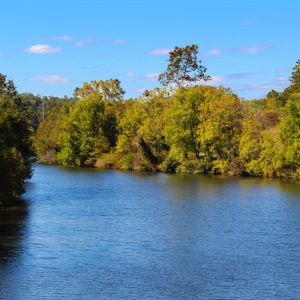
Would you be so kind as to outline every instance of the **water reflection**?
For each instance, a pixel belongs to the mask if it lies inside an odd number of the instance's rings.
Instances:
[[[165,182],[168,188],[169,194],[172,200],[199,200],[214,200],[226,195],[227,191],[237,184],[235,178],[216,177],[193,175],[167,174],[169,175],[162,175],[165,176]]]
[[[9,211],[0,212],[0,267],[16,258],[22,251],[22,241],[27,220],[28,214],[28,209],[25,203],[22,200],[20,207],[13,210]]]

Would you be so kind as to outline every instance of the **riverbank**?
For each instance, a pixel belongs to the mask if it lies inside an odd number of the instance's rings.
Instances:
[[[113,153],[105,154],[98,159],[94,161],[89,161],[81,166],[68,166],[59,164],[57,161],[55,163],[43,162],[39,161],[38,164],[48,166],[68,167],[76,169],[85,169],[106,170],[127,171],[141,173],[145,172],[148,173],[184,174],[191,175],[198,175],[211,177],[212,176],[220,177],[221,176],[248,178],[264,178],[285,179],[295,181],[300,181],[300,177],[296,178],[287,174],[281,174],[277,175],[273,173],[267,176],[251,174],[245,173],[247,172],[239,173],[230,171],[223,174],[216,172],[209,172],[207,168],[199,168],[199,162],[194,160],[187,163],[183,166],[177,167],[180,165],[178,163],[175,167],[166,169],[162,164],[156,165],[151,164],[149,161],[145,163],[145,160],[141,159],[135,159],[135,154],[131,155],[129,159]],[[142,165],[138,163],[142,161]]]
[[[176,89],[171,95],[164,89],[155,89],[136,99],[112,101],[102,97],[98,92],[71,103],[66,103],[56,107],[40,125],[36,135],[36,149],[40,161],[57,162],[61,165],[118,169],[141,171],[160,171],[164,172],[219,175],[291,178],[300,178],[300,134],[299,119],[300,113],[299,100],[287,91],[282,93],[270,92],[266,98],[253,101],[247,101],[240,99],[228,89],[208,86],[196,86]],[[93,86],[94,82],[90,82],[87,86]]]

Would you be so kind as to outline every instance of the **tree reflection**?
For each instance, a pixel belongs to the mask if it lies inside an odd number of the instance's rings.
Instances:
[[[22,201],[19,207],[11,210],[4,211],[0,211],[0,266],[10,261],[15,258],[21,253],[22,249],[22,241],[26,224],[28,213],[28,209],[24,201]]]

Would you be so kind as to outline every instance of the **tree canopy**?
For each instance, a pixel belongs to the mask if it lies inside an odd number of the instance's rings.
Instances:
[[[30,178],[31,174],[31,165],[33,161],[32,130],[26,117],[23,110],[22,103],[18,95],[16,88],[11,80],[6,81],[6,76],[0,73],[0,171],[0,208],[13,204],[21,193],[24,191],[24,183],[26,179]]]
[[[121,82],[117,79],[110,79],[108,80],[100,80],[96,81],[96,80],[89,82],[85,82],[82,87],[78,88],[79,87],[75,88],[74,95],[76,97],[80,99],[84,99],[88,96],[93,95],[100,96],[102,99],[111,101],[115,101],[122,100],[125,93],[125,92],[121,87]]]
[[[202,64],[201,60],[198,60],[198,46],[194,44],[183,47],[175,47],[169,54],[167,70],[159,75],[159,80],[162,85],[166,86],[170,84],[174,83],[178,86],[183,86],[203,80],[205,81],[210,79],[210,77],[206,75],[207,68]]]
[[[238,98],[230,89],[196,84],[200,80],[208,80],[206,69],[197,58],[198,46],[192,45],[181,48],[176,46],[170,53],[168,69],[158,77],[163,85],[177,84],[177,88],[171,93],[166,88],[156,88],[146,91],[142,96],[124,101],[124,92],[118,79],[96,80],[86,83],[81,87],[75,89],[75,98],[41,97],[27,93],[19,95],[12,80],[7,80],[5,75],[0,75],[0,208],[14,203],[24,190],[24,183],[31,175],[31,169],[35,154],[41,163],[60,164],[70,166],[116,168],[143,171],[158,171],[201,174],[223,174],[273,177],[300,178],[300,59],[296,63],[290,76],[290,85],[281,92],[271,90],[264,98],[247,101]]]

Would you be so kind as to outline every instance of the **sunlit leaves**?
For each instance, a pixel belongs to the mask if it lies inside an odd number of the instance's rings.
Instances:
[[[122,100],[125,93],[123,89],[121,87],[121,82],[117,79],[110,79],[108,80],[100,80],[96,81],[96,80],[89,82],[85,82],[82,87],[78,88],[75,89],[74,96],[80,99],[84,99],[89,96],[96,96],[100,97],[104,100],[115,101]]]

